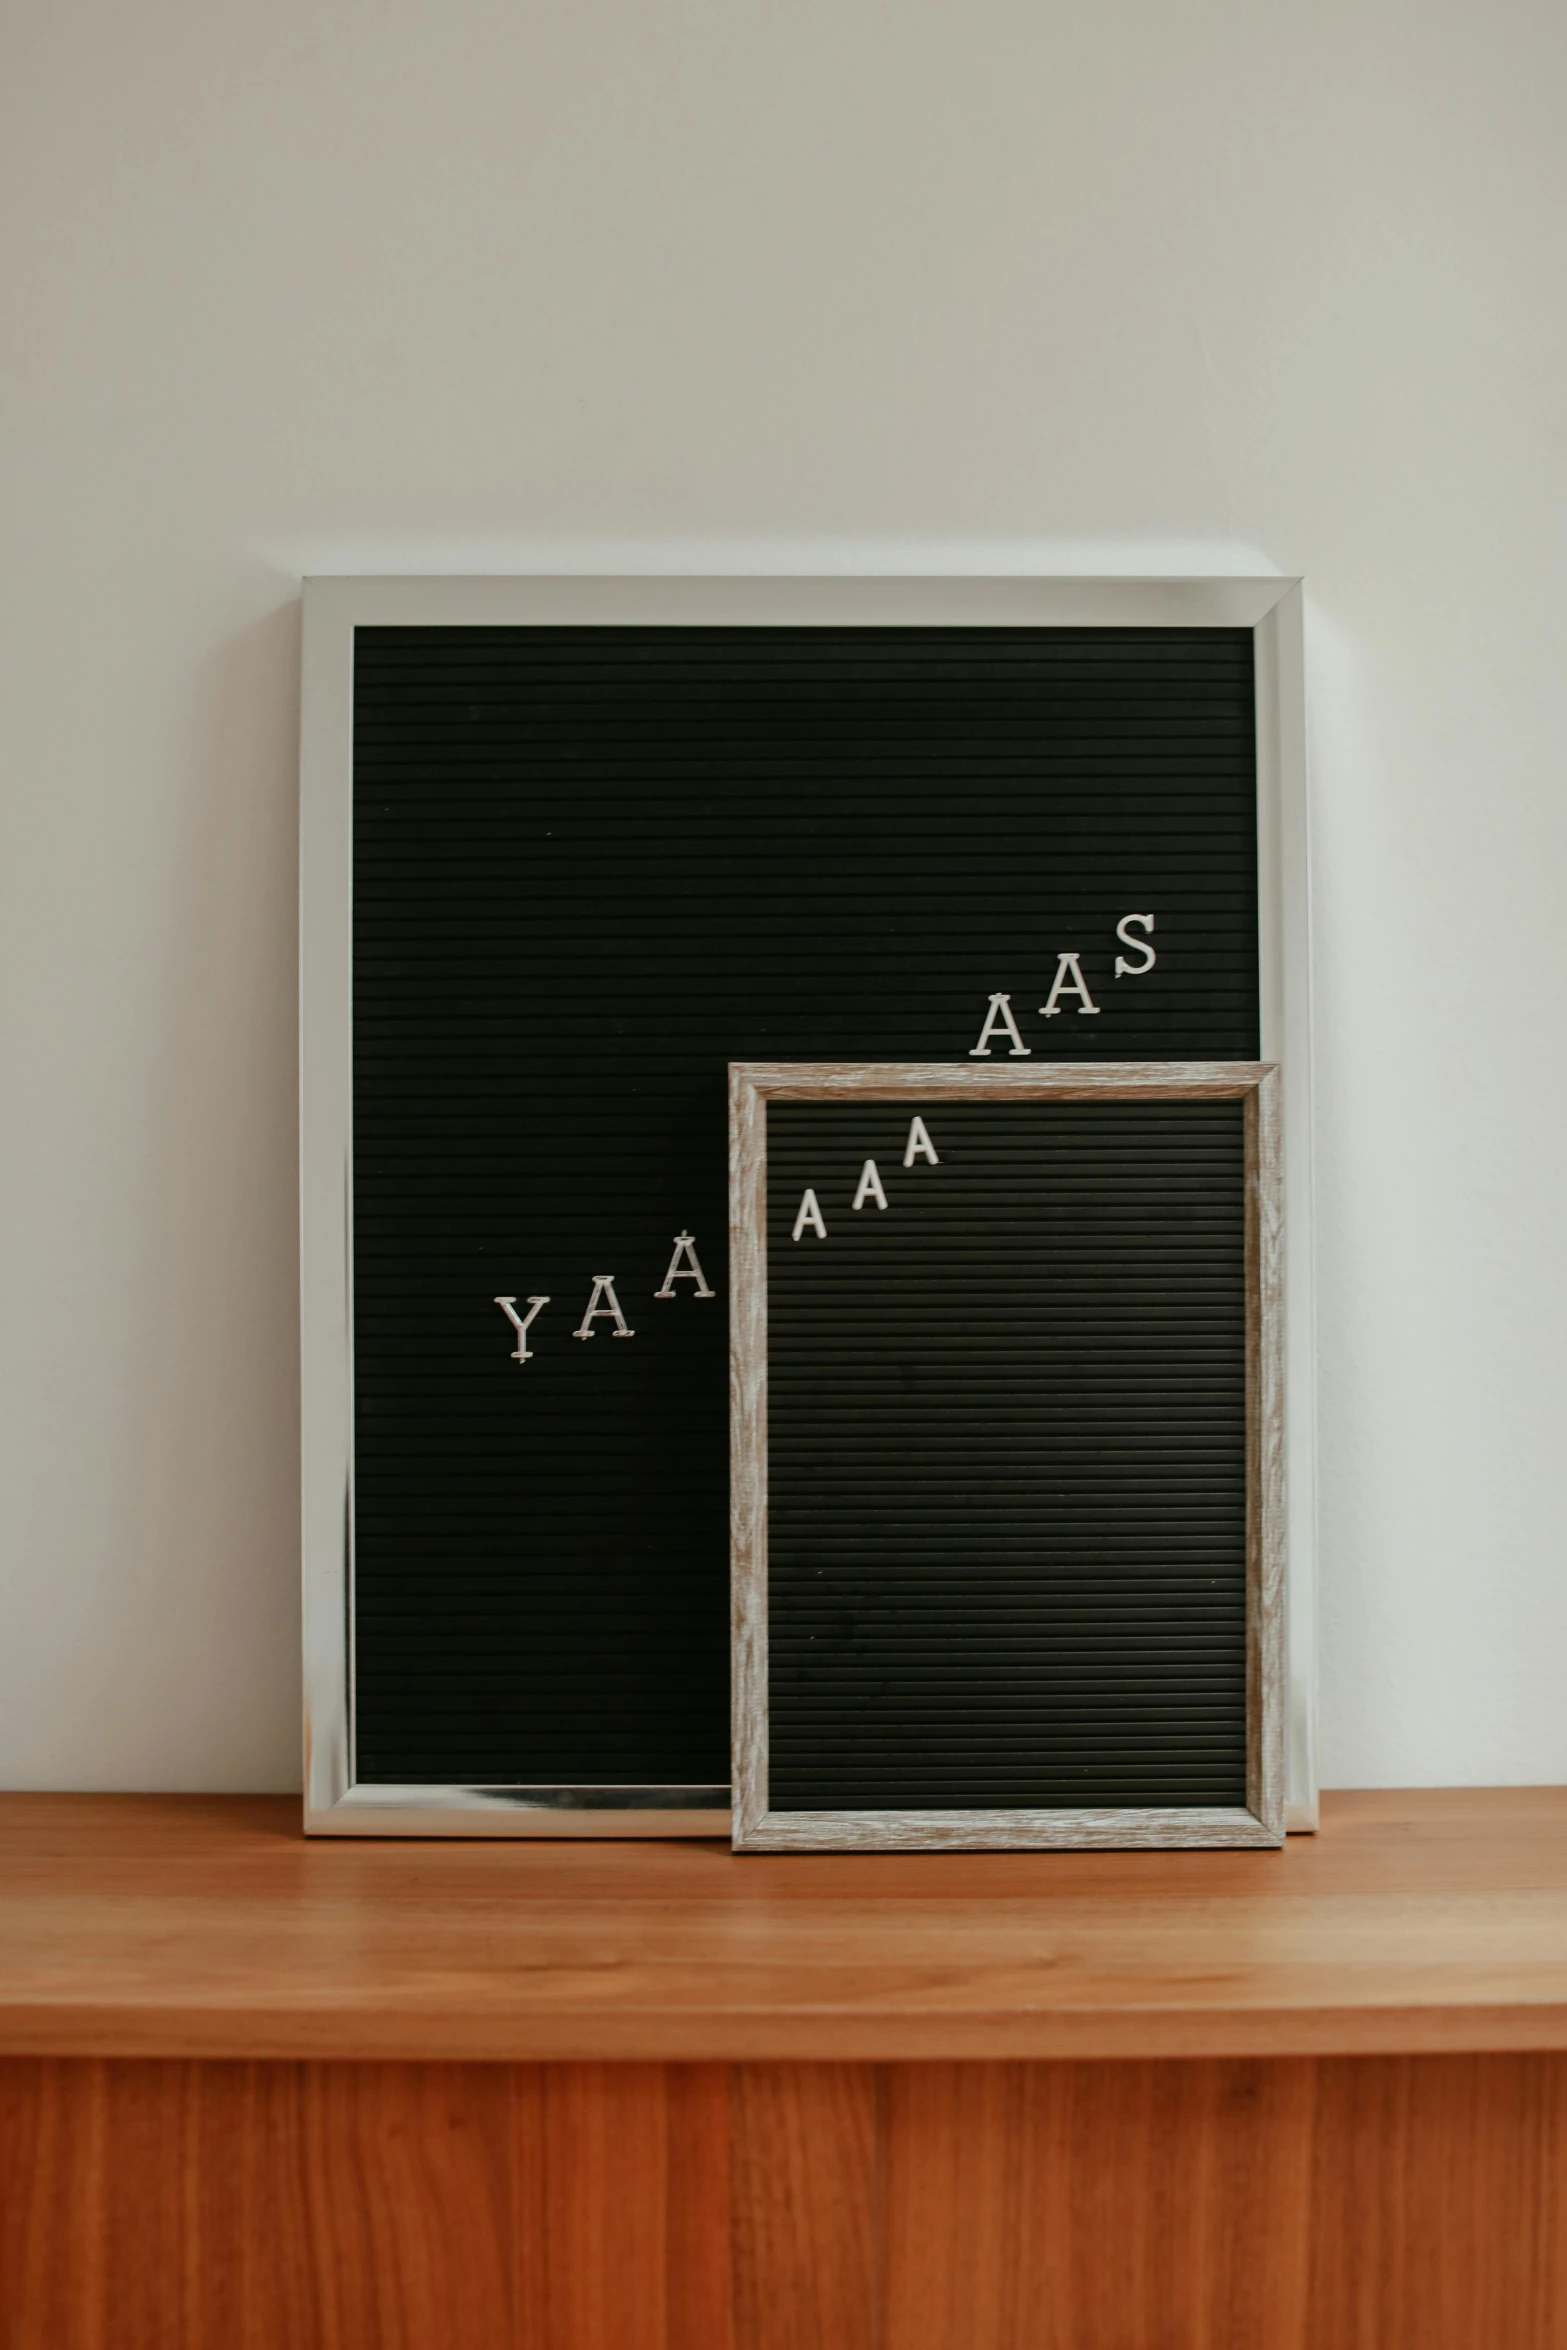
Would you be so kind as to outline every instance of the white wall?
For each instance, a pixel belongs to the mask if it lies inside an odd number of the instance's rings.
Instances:
[[[1561,1492],[1567,1418],[1563,624],[1567,14],[1545,0],[253,0],[59,0],[7,10],[0,78],[0,334],[4,339],[0,1186],[0,1780],[44,1787],[297,1785],[294,903],[297,576],[315,569],[930,567],[1304,572],[1315,798],[1325,1779],[1330,1783],[1567,1778],[1567,1584]]]

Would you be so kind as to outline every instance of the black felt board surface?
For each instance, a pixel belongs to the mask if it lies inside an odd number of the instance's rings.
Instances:
[[[355,1774],[367,1781],[689,1788],[721,1802],[728,1775],[725,1065],[736,1059],[964,1059],[992,994],[1005,989],[1039,1058],[1253,1058],[1258,1050],[1253,660],[1246,630],[360,628],[356,632],[354,761]],[[716,1299],[654,1300],[680,1230],[691,1230]],[[1061,950],[1077,950],[1100,1012],[1039,1018]],[[574,1340],[596,1273],[612,1273],[634,1337]],[[1154,913],[1157,967],[1145,978],[1113,978],[1118,918]],[[522,1365],[496,1294],[548,1294]]]
[[[944,1102],[904,1105],[771,1103],[768,1108],[769,1800],[775,1811],[1244,1804],[1246,1783],[1246,1480],[1243,1106],[1237,1102]],[[941,1163],[901,1165],[916,1110]],[[851,1206],[868,1158],[889,1204]],[[791,1234],[807,1186],[827,1229]]]

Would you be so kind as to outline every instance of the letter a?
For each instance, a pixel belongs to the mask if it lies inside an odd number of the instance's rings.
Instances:
[[[917,1157],[924,1157],[932,1166],[940,1163],[922,1117],[916,1114],[912,1119],[903,1162],[905,1169],[911,1168]]]
[[[514,1310],[517,1300],[514,1296],[497,1296],[493,1301],[502,1308],[517,1331],[519,1344],[511,1358],[521,1364],[533,1359],[532,1351],[527,1347],[526,1336],[529,1327],[542,1307],[551,1302],[547,1296],[530,1296],[527,1301],[531,1310],[526,1317],[518,1317]]]
[[[868,1159],[863,1166],[858,1188],[853,1203],[853,1208],[858,1211],[870,1200],[874,1200],[879,1208],[886,1209],[888,1203],[874,1159]]]
[[[1081,999],[1077,1007],[1079,1013],[1097,1015],[1100,1009],[1092,1000],[1082,975],[1078,952],[1069,950],[1059,953],[1058,966],[1047,1002],[1041,1009],[1045,1017],[1056,1016],[1060,1008],[1059,999],[1064,991],[1076,993]]]
[[[1011,1038],[1010,1057],[1030,1057],[1031,1049],[1024,1044],[1011,1010],[1009,993],[992,993],[978,1042],[967,1057],[990,1057],[989,1038],[998,1030]]]
[[[590,1326],[596,1318],[612,1319],[616,1326],[612,1336],[629,1338],[635,1333],[627,1326],[614,1289],[614,1275],[594,1275],[592,1294],[581,1325],[572,1335],[579,1339],[591,1339],[597,1335]]]
[[[1144,959],[1141,963],[1130,962],[1118,955],[1114,963],[1114,977],[1118,979],[1124,975],[1141,976],[1152,970],[1157,959],[1150,937],[1135,937],[1129,929],[1129,925],[1138,925],[1151,934],[1156,926],[1154,914],[1133,914],[1124,915],[1117,924],[1116,936],[1121,943],[1142,952]]]
[[[655,1298],[668,1299],[676,1296],[673,1284],[677,1278],[691,1278],[696,1285],[694,1295],[709,1299],[716,1294],[706,1283],[695,1249],[692,1234],[684,1231],[675,1237],[674,1252],[662,1287],[654,1293]],[[688,1265],[681,1265],[683,1255],[689,1260]]]
[[[806,1230],[813,1231],[818,1238],[825,1239],[828,1232],[813,1188],[807,1188],[804,1193],[791,1235],[793,1241],[798,1242]]]

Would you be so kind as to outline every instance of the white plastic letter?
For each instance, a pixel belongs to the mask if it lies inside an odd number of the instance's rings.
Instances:
[[[932,1166],[940,1163],[922,1117],[916,1114],[912,1119],[903,1162],[905,1169],[912,1167],[917,1157],[924,1157]]]
[[[1114,963],[1114,975],[1117,979],[1124,975],[1143,976],[1153,968],[1157,958],[1150,938],[1133,936],[1129,930],[1128,925],[1139,925],[1150,934],[1155,928],[1154,914],[1129,914],[1122,917],[1117,925],[1116,936],[1120,942],[1141,952],[1145,959],[1139,963],[1130,962],[1118,955]]]
[[[551,1301],[547,1296],[530,1296],[527,1301],[530,1310],[526,1317],[519,1317],[514,1310],[517,1300],[514,1296],[497,1296],[493,1301],[503,1309],[518,1333],[518,1343],[512,1359],[521,1364],[534,1358],[526,1342],[526,1332],[540,1310]]]
[[[711,1298],[716,1294],[707,1284],[695,1251],[692,1235],[688,1232],[682,1232],[675,1237],[674,1252],[662,1287],[654,1293],[655,1298],[668,1299],[676,1295],[673,1285],[678,1278],[691,1278],[696,1284],[694,1294],[698,1297]],[[689,1261],[682,1266],[681,1257]]]
[[[1009,992],[991,994],[988,1009],[978,1042],[967,1057],[990,1057],[989,1038],[999,1030],[1011,1039],[1010,1057],[1030,1057],[1031,1049],[1024,1044],[1011,1009]]]
[[[791,1235],[793,1241],[798,1242],[806,1230],[813,1231],[819,1239],[827,1238],[827,1229],[813,1188],[807,1188],[804,1193]]]
[[[888,1203],[874,1159],[868,1159],[863,1165],[858,1187],[853,1203],[853,1208],[858,1211],[871,1199],[879,1208],[886,1209]]]
[[[1077,951],[1067,950],[1058,955],[1058,965],[1047,1002],[1041,1009],[1044,1017],[1056,1016],[1060,1008],[1059,999],[1064,991],[1074,993],[1081,999],[1077,1007],[1079,1013],[1097,1015],[1100,1009],[1093,1001],[1084,981]]]
[[[612,1319],[616,1325],[612,1336],[630,1338],[634,1333],[627,1325],[615,1292],[613,1275],[594,1275],[592,1294],[581,1325],[572,1335],[579,1339],[592,1339],[596,1334],[590,1326],[596,1318]]]

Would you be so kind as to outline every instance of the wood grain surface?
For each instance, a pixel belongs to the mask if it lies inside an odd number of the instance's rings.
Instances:
[[[518,2068],[513,2075],[518,2339],[551,2350],[672,2350],[689,2342],[731,2350],[729,2097],[726,2075],[720,2067],[628,2065]]]
[[[514,2342],[513,2083],[504,2068],[88,2062],[0,2064],[0,2343],[8,2350],[173,2350],[172,2345],[270,2350],[276,2345],[375,2345],[377,2350],[427,2350],[436,2343],[505,2350]]]
[[[1099,2065],[917,2066],[890,2068],[883,2244],[885,2341],[901,2350],[1124,2350],[1132,2344],[1195,2350],[1430,2350],[1433,2345],[1557,2346],[1567,2340],[1567,2058],[1489,2057]]]
[[[1048,2064],[685,2066],[335,2065],[16,2059],[0,2064],[0,2341],[6,2350],[1558,2350],[1567,2339],[1567,2056],[1492,2056]]]
[[[878,2145],[878,2080],[872,2067],[829,2065],[738,2066],[732,2070],[734,2338],[741,2350],[868,2350],[875,2336]]]
[[[737,1856],[714,1844],[334,1843],[302,1838],[296,1799],[30,1796],[0,1798],[0,2053],[287,2058],[742,2061],[1355,2053],[1567,2047],[1567,1790],[1541,1789],[1338,1794],[1325,1798],[1322,1833],[1277,1851]]]

